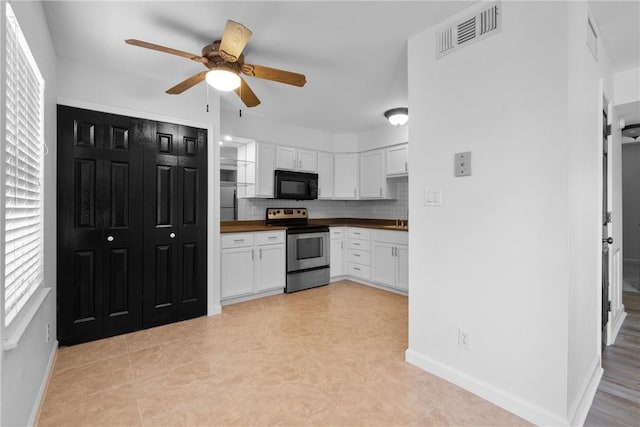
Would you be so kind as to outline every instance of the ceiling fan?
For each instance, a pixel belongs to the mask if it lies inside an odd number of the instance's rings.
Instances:
[[[128,44],[146,48],[183,57],[203,64],[208,70],[196,74],[184,80],[165,92],[169,94],[180,94],[188,89],[205,80],[214,87],[220,90],[234,90],[247,107],[254,107],[260,104],[259,99],[240,75],[240,73],[245,75],[301,87],[306,84],[306,77],[302,74],[257,65],[245,64],[243,50],[253,33],[248,28],[241,24],[231,20],[227,20],[222,39],[213,42],[202,49],[202,56],[135,39],[128,39],[124,41]]]

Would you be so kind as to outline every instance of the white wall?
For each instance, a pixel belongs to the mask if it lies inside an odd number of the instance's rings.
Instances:
[[[45,253],[44,266],[45,287],[52,288],[18,343],[18,347],[4,352],[1,365],[2,375],[1,425],[26,425],[34,419],[43,388],[52,354],[55,349],[55,339],[46,342],[46,324],[51,325],[51,336],[55,338],[56,303],[56,259],[55,255],[56,239],[56,181],[55,177],[56,151],[55,145],[56,135],[56,74],[54,50],[42,7],[40,2],[10,2],[45,81],[45,116],[44,137],[50,151],[45,158],[44,173],[44,236]]]
[[[570,305],[571,293],[578,277],[588,277],[588,287],[594,284],[597,209],[577,218],[578,206],[597,207],[597,200],[585,200],[586,195],[596,195],[598,154],[594,146],[575,144],[578,134],[570,132],[569,123],[592,129],[598,124],[581,113],[568,113],[580,100],[571,98],[578,86],[569,84],[576,69],[569,65],[578,33],[585,35],[584,14],[565,3],[502,2],[502,32],[440,59],[435,59],[433,29],[420,34],[409,40],[409,94],[411,157],[421,161],[421,167],[411,167],[409,192],[410,250],[409,346],[407,360],[448,379],[538,424],[567,424],[572,420],[568,408],[582,392],[576,384],[584,386],[583,373],[598,354],[595,330],[584,330],[588,337],[570,341],[569,334],[577,319],[588,318],[587,328],[593,326],[596,314],[595,295],[589,292],[587,300]],[[453,177],[453,153],[471,150],[473,176],[461,178]],[[425,189],[442,189],[442,208],[423,206]],[[457,345],[458,327],[470,332],[471,348],[467,350]],[[576,250],[583,229],[589,232],[584,250],[588,260],[579,260],[583,249]],[[589,101],[595,100],[597,85],[590,88]]]
[[[616,105],[640,101],[640,68],[631,69],[616,73],[614,77],[615,81],[615,88],[614,101]]]
[[[358,151],[363,151],[375,149],[397,144],[408,142],[408,138],[409,124],[401,126],[393,126],[384,119],[385,123],[375,128],[362,132],[357,135],[358,139]]]
[[[567,194],[569,203],[569,275],[567,397],[567,411],[571,420],[578,412],[590,379],[600,376],[600,336],[597,332],[600,328],[601,250],[602,184],[602,96],[600,90],[601,78],[605,96],[611,101],[613,97],[613,77],[601,37],[599,41],[597,62],[585,42],[586,25],[589,9],[586,3],[568,2],[568,85],[569,111],[568,124],[569,160],[569,185]],[[611,258],[621,247],[621,148],[619,142],[611,147],[609,154],[610,166],[614,175],[608,192],[613,203],[609,208],[614,214],[613,234],[615,244],[611,246]]]
[[[285,123],[281,123],[250,116],[245,113],[241,118],[238,111],[223,110],[221,116],[221,133],[246,138],[283,145],[287,145],[305,148],[320,150],[332,151],[332,134],[314,129],[305,128]]]

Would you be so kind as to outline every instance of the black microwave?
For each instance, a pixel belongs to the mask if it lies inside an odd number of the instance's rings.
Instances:
[[[279,199],[312,200],[317,199],[318,193],[318,174],[297,172],[282,170],[275,170],[275,179],[274,198]]]

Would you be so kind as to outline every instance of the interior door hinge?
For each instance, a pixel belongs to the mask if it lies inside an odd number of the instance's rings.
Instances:
[[[607,301],[607,304],[606,311],[610,312],[611,310],[611,301],[609,301],[611,300]]]
[[[609,123],[606,127],[606,136],[610,136],[611,134],[611,126]]]
[[[608,213],[607,211],[606,218],[606,223],[612,223],[612,213],[610,210]]]

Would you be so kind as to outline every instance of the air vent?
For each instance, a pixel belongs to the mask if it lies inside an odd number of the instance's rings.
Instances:
[[[460,48],[471,44],[498,32],[501,30],[501,13],[500,2],[495,2],[476,13],[448,24],[438,30],[437,35],[436,58],[440,58]]]

